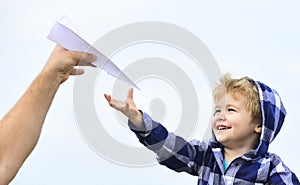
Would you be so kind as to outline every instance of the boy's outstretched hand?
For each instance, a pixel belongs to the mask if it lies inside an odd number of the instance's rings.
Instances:
[[[116,100],[111,98],[111,95],[105,94],[104,95],[110,106],[120,111],[129,118],[132,123],[134,124],[137,129],[141,128],[142,122],[142,114],[137,108],[133,100],[133,88],[130,88],[128,91],[127,99],[126,101]]]

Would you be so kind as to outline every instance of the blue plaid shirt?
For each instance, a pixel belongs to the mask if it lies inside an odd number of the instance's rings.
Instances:
[[[202,141],[195,140],[188,142],[181,137],[167,131],[167,129],[160,124],[152,120],[148,114],[143,113],[143,128],[138,130],[134,128],[133,124],[129,121],[129,125],[131,129],[137,136],[140,142],[148,148],[156,153],[159,163],[169,168],[178,172],[186,172],[192,175],[198,176],[198,185],[204,185],[208,184],[213,185],[237,184],[248,185],[268,184],[285,185],[300,185],[299,181],[295,175],[282,161],[276,154],[268,153],[268,146],[274,139],[281,129],[286,113],[285,109],[277,92],[260,82],[256,82],[259,92],[262,111],[262,116],[263,126],[259,144],[255,150],[251,150],[242,156],[233,160],[225,171],[224,167],[223,146],[213,138],[207,141]]]

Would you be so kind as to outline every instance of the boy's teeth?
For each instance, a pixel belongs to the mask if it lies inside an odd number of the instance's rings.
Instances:
[[[230,127],[222,126],[218,126],[218,130],[223,130],[230,129]]]

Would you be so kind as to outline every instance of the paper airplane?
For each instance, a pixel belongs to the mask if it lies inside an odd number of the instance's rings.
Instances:
[[[96,55],[97,59],[93,64],[107,72],[109,74],[115,77],[131,86],[135,87],[136,89],[140,90],[139,87],[126,76],[109,58],[104,55],[99,51],[78,35],[75,31],[74,27],[66,16],[63,16],[62,18],[56,21],[51,30],[51,31],[47,37],[48,39],[69,50],[85,52],[88,52]]]

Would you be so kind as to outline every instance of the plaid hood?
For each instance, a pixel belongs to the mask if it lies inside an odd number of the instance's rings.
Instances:
[[[286,111],[281,99],[279,95],[275,89],[273,89],[259,81],[254,81],[258,89],[259,93],[260,103],[262,114],[262,132],[259,143],[256,149],[250,151],[243,156],[244,159],[249,160],[257,158],[257,157],[266,155],[268,152],[269,145],[275,138],[279,132],[283,124],[286,115]],[[220,147],[220,143],[217,140],[212,130],[212,147]]]
[[[262,133],[261,135],[259,144],[256,150],[256,155],[260,155],[258,156],[264,155],[267,153],[269,145],[275,138],[279,132],[283,124],[286,115],[286,111],[279,95],[276,90],[272,89],[266,85],[256,80],[256,84],[258,88],[259,92],[260,102],[262,114]]]

